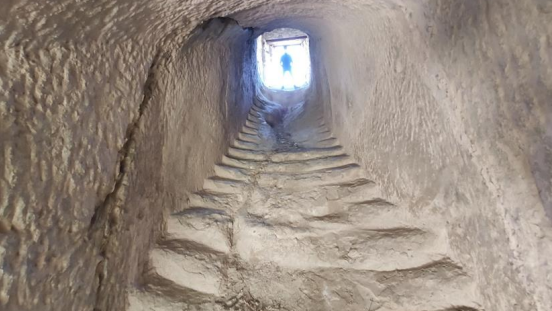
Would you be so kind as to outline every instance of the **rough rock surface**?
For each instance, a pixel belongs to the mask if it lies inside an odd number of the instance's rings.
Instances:
[[[243,27],[255,27],[254,35],[280,26],[301,29],[310,35],[314,82],[307,96],[308,106],[322,106],[326,123],[352,157],[380,187],[383,196],[420,219],[435,221],[437,231],[445,230],[454,263],[474,279],[484,310],[552,311],[552,134],[552,5],[548,0],[445,1],[367,0],[224,0],[184,1],[162,0],[3,0],[0,15],[0,310],[123,310],[128,301],[124,290],[141,282],[142,266],[150,260],[150,246],[159,237],[163,220],[183,206],[192,192],[198,190],[245,121],[254,93],[254,63],[250,32],[227,20],[204,24],[210,18],[230,16]]]
[[[140,275],[137,269],[145,259],[151,241],[155,241],[164,213],[170,212],[193,191],[201,187],[202,181],[238,131],[252,101],[254,65],[247,40],[252,34],[231,22],[216,20],[189,34],[186,45],[171,49],[173,42],[142,50],[134,44],[52,46],[44,50],[16,47],[7,50],[8,62],[2,69],[2,85],[7,91],[0,106],[2,111],[1,130],[2,151],[0,217],[0,310],[121,310],[127,301],[123,290]],[[199,140],[205,142],[192,149],[192,143]],[[207,60],[212,66],[203,67]]]

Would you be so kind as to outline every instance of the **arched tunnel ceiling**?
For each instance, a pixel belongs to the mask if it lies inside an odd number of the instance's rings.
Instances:
[[[157,40],[161,38],[173,38],[186,33],[203,21],[217,17],[233,17],[244,27],[273,28],[291,24],[302,24],[302,20],[318,19],[320,24],[330,21],[349,24],[353,22],[355,14],[367,17],[384,16],[386,11],[400,8],[396,1],[367,0],[341,1],[326,0],[318,1],[293,1],[283,0],[269,1],[263,0],[241,1],[234,0],[218,1],[135,1],[124,0],[114,1],[81,1],[77,4],[72,1],[49,1],[38,3],[32,0],[10,1],[4,6],[3,17],[0,22],[3,30],[0,36],[0,40],[6,47],[19,45],[32,46],[48,43],[58,43],[75,41],[84,43],[97,41],[118,42],[129,40]]]

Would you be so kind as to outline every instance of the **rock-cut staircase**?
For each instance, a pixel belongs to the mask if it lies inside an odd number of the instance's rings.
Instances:
[[[320,118],[310,123],[302,120],[302,115],[273,127],[267,124],[268,107],[256,104],[252,108],[242,130],[219,164],[215,165],[215,176],[206,179],[202,190],[192,195],[185,209],[167,218],[164,236],[151,251],[143,288],[132,290],[129,294],[129,311],[222,310],[339,310],[386,311],[390,310],[413,311],[480,311],[475,285],[464,269],[450,255],[446,233],[426,220],[416,218],[405,208],[390,203],[380,196],[377,185],[366,177],[362,169],[347,155]]]

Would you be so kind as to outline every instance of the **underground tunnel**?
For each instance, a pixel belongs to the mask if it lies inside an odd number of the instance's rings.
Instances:
[[[126,0],[72,1],[4,0],[0,14],[0,247],[0,311],[88,310],[95,311],[267,310],[458,311],[552,311],[552,23],[552,3],[541,0],[454,1],[354,0],[252,0],[242,1]]]

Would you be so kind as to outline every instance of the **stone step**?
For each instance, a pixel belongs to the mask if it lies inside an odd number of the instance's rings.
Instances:
[[[328,157],[302,161],[286,162],[268,163],[263,169],[264,172],[271,173],[303,173],[339,167],[356,163],[353,159],[347,155],[340,155],[336,156],[332,156]]]
[[[367,229],[355,228],[349,224],[327,224],[324,228],[319,227],[276,224],[269,222],[263,218],[247,216],[235,219],[235,250],[244,261],[257,261],[276,264],[281,267],[300,270],[310,270],[324,268],[330,268],[365,271],[389,271],[411,269],[429,264],[447,257],[443,238],[431,232],[416,228],[401,227],[386,229]]]
[[[246,120],[258,125],[260,125],[262,124],[262,120],[259,116],[254,114],[255,113],[249,113],[246,119]]]
[[[288,198],[311,198],[317,201],[321,199],[328,201],[334,201],[342,203],[361,203],[366,201],[381,200],[381,190],[374,182],[365,178],[360,178],[349,182],[336,183],[338,184],[318,187],[313,189],[302,189],[296,193],[288,193],[283,191],[280,193],[271,195],[277,195]]]
[[[263,293],[270,293],[280,288],[284,288],[279,295],[286,293],[289,300],[282,300],[282,307],[286,310],[298,310],[293,303],[301,299],[305,290],[305,282],[294,282],[295,278],[285,278],[288,274],[299,275],[308,282],[308,293],[313,295],[312,302],[305,310],[309,310],[402,311],[483,311],[477,291],[472,281],[458,265],[445,259],[433,262],[427,265],[405,270],[377,272],[367,271],[352,271],[330,268],[323,268],[312,271],[299,271],[285,269],[269,282],[257,282],[257,291]],[[301,293],[295,297],[290,293]]]
[[[265,152],[261,151],[246,150],[233,147],[229,147],[226,155],[239,160],[260,161],[264,161],[268,159],[268,155]]]
[[[303,147],[304,146],[312,148],[327,148],[336,147],[340,146],[339,141],[335,138],[331,137],[333,138],[329,138],[318,141],[310,141],[303,143]]]
[[[359,203],[377,201],[381,200],[381,192],[379,187],[373,182],[367,179],[360,179],[356,181],[351,183],[345,183],[333,188],[326,188],[338,197],[334,200],[339,200],[340,202],[353,203]]]
[[[425,220],[414,217],[408,210],[391,204],[382,200],[375,200],[371,203],[367,202],[360,204],[352,204],[335,201],[314,200],[310,204],[300,204],[288,201],[286,197],[282,197],[278,200],[261,198],[256,197],[258,192],[254,192],[251,197],[252,204],[248,211],[251,215],[262,218],[266,221],[277,224],[283,224],[291,226],[309,226],[317,230],[344,230],[349,227],[370,230],[391,230],[395,228],[428,228],[432,226]]]
[[[364,179],[360,179],[353,182],[327,186],[321,186],[310,188],[286,189],[270,188],[254,189],[251,194],[251,204],[249,210],[258,215],[264,214],[268,214],[267,210],[280,213],[280,216],[284,218],[296,217],[307,219],[317,217],[324,217],[336,213],[340,213],[352,205],[362,203],[379,205],[388,205],[392,206],[392,204],[381,199],[380,189],[371,181]]]
[[[229,194],[213,193],[202,190],[202,191],[191,194],[188,199],[188,208],[205,208],[223,210],[235,210],[241,206],[244,202],[244,198],[242,194]]]
[[[261,148],[257,143],[253,143],[245,141],[239,139],[235,139],[232,143],[231,146],[237,148],[245,150],[253,150],[253,151],[257,150],[261,150]]]
[[[252,105],[251,110],[250,108],[249,113],[254,115],[256,116],[260,116],[262,111],[260,108],[254,105]]]
[[[382,294],[381,308],[377,310],[401,310],[424,311],[428,310],[437,311],[483,311],[480,301],[479,292],[473,281],[459,265],[447,259],[443,259],[414,269],[380,273],[374,275],[384,290],[389,288],[392,293]]]
[[[188,250],[211,251],[219,253],[229,253],[230,249],[230,231],[232,228],[232,221],[229,215],[225,211],[217,209],[195,207],[187,209],[181,212],[171,215],[167,220],[165,233],[164,237],[165,245],[170,245],[178,247],[183,246]]]
[[[298,144],[313,143],[318,143],[333,139],[337,142],[337,139],[334,138],[332,133],[328,131],[326,132],[320,133],[309,131],[301,131],[303,132],[299,132],[292,134],[292,140],[298,143]],[[336,143],[336,145],[340,145],[338,144]]]
[[[222,268],[222,264],[217,256],[188,253],[190,254],[184,254],[161,248],[155,248],[149,252],[148,270],[146,280],[149,286],[153,286],[160,289],[162,293],[170,297],[183,299],[193,302],[206,301],[220,296],[223,277],[221,272]]]
[[[350,164],[345,166],[329,168],[312,172],[295,174],[285,173],[262,173],[258,175],[257,181],[259,186],[264,187],[276,187],[282,189],[287,189],[295,191],[316,187],[345,183],[350,182],[362,177],[363,173],[357,164]]]
[[[258,130],[260,129],[261,125],[259,122],[256,122],[252,121],[248,118],[245,123],[245,127],[246,126],[251,129],[259,131]]]
[[[331,136],[331,131],[325,126],[321,125],[321,126],[317,128],[315,132],[316,132],[317,134],[326,135],[330,134]]]
[[[253,170],[258,168],[260,164],[260,162],[258,161],[242,160],[231,157],[224,155],[221,160],[221,164],[228,166],[242,169],[247,170]]]
[[[239,194],[244,193],[247,186],[247,184],[243,182],[238,180],[228,179],[223,178],[211,177],[204,181],[203,189],[206,191],[218,193],[228,193],[233,194],[231,193]]]
[[[329,148],[304,148],[293,151],[280,152],[272,155],[269,159],[273,162],[281,162],[302,161],[323,158],[334,156],[338,156],[345,155],[344,151],[342,147],[331,147]]]
[[[243,169],[225,165],[219,165],[214,165],[214,169],[216,177],[220,177],[221,178],[242,181],[250,181],[251,179],[248,172],[247,171]]]
[[[262,139],[257,135],[248,134],[240,132],[238,134],[238,139],[242,140],[247,142],[254,143],[258,144],[262,142]]]
[[[261,108],[256,105],[252,105],[251,108],[252,111],[259,112],[263,112],[262,108]]]
[[[382,230],[399,227],[418,226],[424,226],[424,222],[414,218],[407,210],[400,208],[380,199],[372,200],[357,204],[349,204],[334,201],[330,203],[330,207],[326,213],[321,213],[315,216],[306,216],[306,220],[314,227],[320,226],[322,228],[327,225],[348,223],[358,228],[370,229],[368,228]]]
[[[257,128],[253,128],[249,127],[248,126],[244,124],[244,126],[242,126],[241,133],[253,135],[258,135],[259,131]]]

